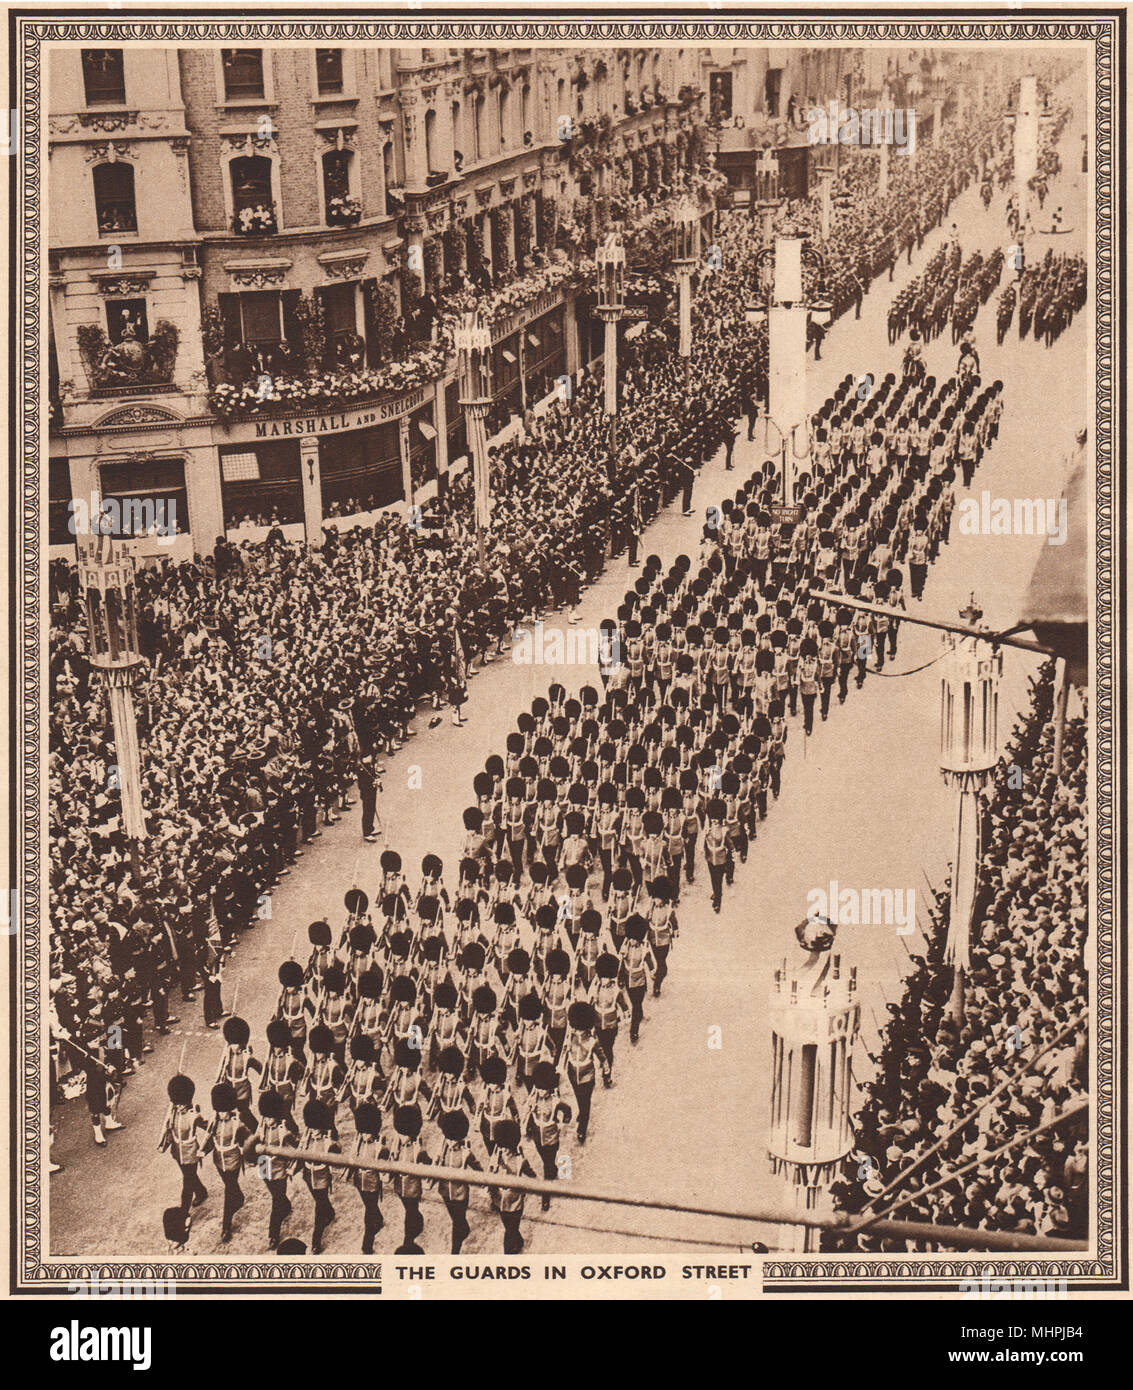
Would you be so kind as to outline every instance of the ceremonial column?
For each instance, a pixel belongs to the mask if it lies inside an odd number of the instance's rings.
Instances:
[[[777,968],[770,1004],[772,1089],[768,1147],[772,1170],[783,1185],[784,1204],[799,1214],[831,1215],[828,1190],[841,1162],[852,1148],[852,1053],[860,1021],[855,968],[844,974],[840,956],[830,954],[837,928],[825,917],[805,920],[795,931],[806,959]],[[780,1249],[811,1253],[819,1249],[817,1228],[785,1224],[780,1229]]]
[[[487,451],[486,420],[491,401],[491,335],[475,310],[469,310],[454,331],[454,346],[458,355],[458,372],[460,387],[460,403],[466,415],[466,433],[473,472],[475,522],[479,563],[484,564],[484,535],[490,524],[491,507],[489,465]]]
[[[85,593],[90,665],[103,674],[113,728],[116,765],[108,771],[115,774],[122,810],[121,827],[128,842],[134,877],[142,888],[141,856],[147,835],[141,792],[141,768],[136,715],[132,695],[133,673],[143,662],[138,643],[134,557],[117,547],[110,535],[94,534],[79,548],[79,574]]]
[[[685,195],[678,203],[674,213],[673,236],[673,259],[679,282],[679,356],[687,363],[691,356],[691,279],[699,258],[700,212],[698,205],[691,196]]]
[[[888,195],[889,179],[889,151],[894,132],[894,114],[892,108],[887,108],[883,113],[883,122],[882,139],[879,152],[879,178],[878,191],[879,197],[884,198]]]
[[[1030,191],[1029,184],[1037,171],[1039,124],[1037,80],[1033,73],[1021,76],[1017,109],[1014,115],[1014,173],[1016,201],[1019,212],[1021,226],[1025,228],[1029,206]]]
[[[319,445],[317,437],[304,435],[299,440],[305,539],[309,548],[320,548],[323,542],[323,523]]]
[[[625,274],[625,251],[621,233],[615,230],[610,232],[596,255],[598,277],[596,313],[604,324],[604,408],[606,416],[613,422],[618,409],[618,337],[617,326],[624,314]]]
[[[803,259],[804,237],[793,235],[777,237],[774,248],[774,273],[772,293],[768,305],[768,412],[782,439],[783,506],[794,507],[794,477],[797,464],[805,462],[809,454],[809,419],[806,401],[806,366],[808,307],[803,291]]]
[[[972,636],[946,632],[943,639],[946,653],[941,662],[941,742],[940,763],[945,782],[957,792],[952,844],[951,900],[945,958],[954,970],[951,1012],[958,1022],[962,1015],[963,975],[969,964],[969,933],[976,895],[981,856],[980,793],[990,779],[998,758],[998,683],[1002,673],[1002,653],[997,645]],[[973,626],[982,616],[972,597],[960,617]]]
[[[822,238],[824,242],[828,240],[830,235],[832,199],[832,186],[834,175],[833,167],[824,166],[818,170],[821,183],[821,216],[820,225]]]
[[[933,100],[933,145],[942,144],[944,99],[936,96]]]

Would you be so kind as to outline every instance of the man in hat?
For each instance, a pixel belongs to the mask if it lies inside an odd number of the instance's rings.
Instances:
[[[362,810],[362,835],[365,842],[372,843],[378,840],[381,832],[376,810],[378,792],[382,790],[381,775],[383,770],[378,764],[376,752],[371,749],[359,757],[357,763],[357,780]]]

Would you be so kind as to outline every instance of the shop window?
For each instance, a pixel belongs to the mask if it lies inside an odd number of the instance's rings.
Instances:
[[[303,522],[303,510],[300,451],[296,440],[235,446],[220,449],[221,488],[225,530],[230,532],[249,526],[262,527],[294,524]]]
[[[152,534],[187,534],[190,529],[184,462],[180,459],[162,460],[101,466],[100,473],[102,502],[116,504],[108,512],[115,526],[112,534],[119,538],[141,537]]]

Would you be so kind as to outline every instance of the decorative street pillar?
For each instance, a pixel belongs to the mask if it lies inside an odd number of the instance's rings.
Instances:
[[[613,421],[617,414],[618,404],[618,323],[623,317],[625,305],[625,250],[621,232],[613,229],[597,252],[597,314],[604,324],[604,408],[606,416]]]
[[[943,137],[943,121],[944,99],[936,96],[933,100],[933,145],[941,145]]]
[[[768,413],[782,436],[783,504],[788,507],[794,504],[794,473],[797,432],[802,430],[804,442],[807,437],[808,418],[806,398],[807,306],[803,293],[802,258],[803,238],[799,236],[780,236],[775,240],[773,289],[768,312]]]
[[[832,192],[832,187],[834,172],[832,167],[823,167],[818,170],[821,183],[821,236],[824,242],[829,240],[831,224]]]
[[[998,754],[998,685],[1002,672],[1002,651],[989,640],[947,632],[944,636],[945,655],[941,662],[941,740],[940,763],[945,782],[957,792],[952,845],[951,898],[945,960],[954,967],[951,1013],[958,1022],[962,1015],[963,975],[969,964],[969,935],[977,888],[981,854],[980,795],[995,768]],[[969,625],[976,625],[982,616],[972,597],[960,616]]]
[[[473,473],[475,522],[479,562],[484,564],[484,536],[490,525],[491,509],[489,466],[487,451],[486,420],[491,402],[491,334],[475,310],[469,310],[454,331],[454,346],[458,356],[458,375],[460,387],[460,404],[465,409],[467,438]]]
[[[824,917],[804,920],[795,931],[806,958],[777,968],[770,1006],[772,1041],[771,1074],[771,1106],[768,1147],[773,1172],[783,1183],[785,1203],[798,1214],[829,1215],[829,1189],[840,1164],[853,1147],[851,1058],[860,1023],[855,969],[844,972],[840,956],[830,954],[837,928]],[[818,1250],[818,1229],[793,1225],[780,1227],[780,1248],[801,1252]]]
[[[408,416],[403,416],[398,423],[399,445],[399,454],[402,474],[403,494],[407,511],[407,516],[411,517],[415,499],[412,472],[410,434],[410,422]]]
[[[678,203],[674,211],[673,234],[673,259],[679,282],[679,356],[687,363],[691,356],[691,279],[699,259],[700,249],[700,210],[693,197],[686,195]]]
[[[309,548],[320,548],[323,543],[323,519],[319,445],[317,437],[301,436],[299,445],[305,539]]]
[[[889,185],[889,159],[890,145],[893,135],[895,123],[893,109],[886,109],[883,113],[883,134],[879,152],[879,176],[878,193],[880,198],[887,198]]]
[[[91,666],[101,672],[106,686],[113,730],[124,834],[128,841],[135,880],[142,887],[141,854],[147,835],[141,792],[141,773],[136,714],[132,696],[133,673],[143,662],[137,635],[138,611],[135,582],[135,558],[120,548],[108,534],[92,534],[79,551],[80,580],[84,588]]]
[[[1025,228],[1029,209],[1030,190],[1029,185],[1037,170],[1039,131],[1039,106],[1035,74],[1024,74],[1020,80],[1017,110],[1014,114],[1014,170],[1015,192],[1021,227]]]

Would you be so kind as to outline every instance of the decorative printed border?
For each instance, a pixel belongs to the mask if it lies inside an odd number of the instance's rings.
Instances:
[[[1095,695],[1096,837],[1097,1067],[1091,1099],[1097,1118],[1092,1164],[1097,1259],[889,1258],[825,1257],[764,1262],[765,1289],[771,1293],[946,1293],[989,1270],[997,1277],[1060,1278],[1074,1291],[1099,1291],[1127,1281],[1127,1250],[1116,1246],[1115,1204],[1125,1161],[1115,1083],[1119,1060],[1115,994],[1115,886],[1114,821],[1114,611],[1116,563],[1124,537],[1115,526],[1114,335],[1125,331],[1115,300],[1114,191],[1125,170],[1115,164],[1115,135],[1126,115],[1116,102],[1116,48],[1124,36],[1124,13],[1082,11],[1086,18],[1045,18],[1059,11],[1015,9],[994,19],[895,21],[880,17],[807,20],[479,21],[274,19],[269,21],[125,18],[86,23],[10,11],[12,91],[19,94],[20,145],[12,213],[12,303],[23,307],[12,328],[13,448],[13,511],[22,525],[13,534],[12,652],[13,738],[13,879],[20,892],[11,1001],[13,1208],[11,1292],[44,1295],[64,1291],[74,1279],[174,1279],[185,1295],[262,1292],[373,1295],[381,1265],[360,1263],[104,1262],[56,1259],[42,1249],[46,1219],[42,1099],[42,948],[44,791],[40,776],[45,712],[41,698],[41,448],[41,323],[44,299],[40,270],[44,209],[40,142],[44,125],[43,44],[68,40],[115,43],[156,40],[176,44],[230,40],[276,43],[339,40],[515,44],[527,41],[617,44],[683,39],[693,44],[811,41],[988,42],[1091,42],[1095,57],[1096,327],[1097,430]]]

